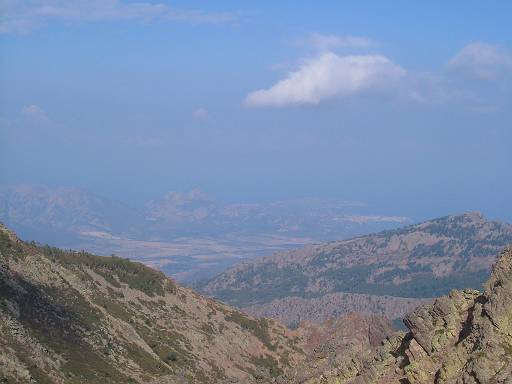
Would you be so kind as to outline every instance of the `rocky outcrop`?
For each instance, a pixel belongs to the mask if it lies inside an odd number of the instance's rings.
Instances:
[[[313,379],[309,383],[359,383],[460,384],[512,383],[512,248],[502,253],[491,274],[483,293],[473,290],[453,291],[447,296],[439,298],[432,304],[423,306],[406,316],[405,323],[410,331],[406,333],[399,333],[386,340],[372,357],[349,366],[341,367],[333,374],[328,373]]]

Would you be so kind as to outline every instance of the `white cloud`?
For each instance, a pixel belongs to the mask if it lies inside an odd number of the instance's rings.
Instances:
[[[205,120],[208,118],[209,114],[208,110],[204,108],[201,107],[193,111],[192,116],[195,118],[193,119],[201,120]]]
[[[346,97],[370,91],[386,90],[406,74],[405,70],[395,64],[387,58],[381,55],[340,56],[330,52],[304,62],[297,70],[289,73],[286,78],[281,80],[269,89],[258,90],[250,93],[246,98],[244,104],[250,107],[282,107],[291,105],[312,104],[317,104],[324,100],[340,97]]]
[[[51,121],[50,120],[47,114],[40,106],[34,105],[30,105],[22,108],[22,114],[27,117],[33,120],[40,122],[48,123]]]
[[[74,22],[87,21],[113,21],[118,20],[131,21],[142,21],[146,22],[155,20],[188,22],[193,23],[213,23],[234,22],[237,18],[231,13],[208,13],[196,10],[173,8],[163,3],[143,2],[127,2],[119,0],[33,0],[29,1],[7,0],[0,0],[0,33],[16,33],[21,34],[29,32],[52,21]]]
[[[452,58],[448,64],[448,68],[455,72],[459,72],[467,76],[483,80],[493,80],[497,78],[505,72],[512,71],[512,53],[505,50],[501,47],[481,42],[476,42],[467,45]]]
[[[305,38],[298,41],[298,44],[311,47],[315,49],[323,51],[328,50],[334,48],[367,48],[375,44],[374,42],[368,38],[356,36],[348,36],[326,35],[318,33],[314,33],[309,36]]]

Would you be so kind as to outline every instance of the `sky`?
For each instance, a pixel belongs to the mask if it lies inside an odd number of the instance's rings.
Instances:
[[[512,221],[512,23],[512,3],[508,1],[442,1],[416,2],[348,1],[340,2],[296,1],[239,1],[0,0],[0,184],[30,183],[78,187],[134,205],[172,190],[183,191],[198,188],[227,202],[264,201],[303,197],[314,197],[364,201],[378,213],[404,215],[420,220],[475,209],[493,218]]]

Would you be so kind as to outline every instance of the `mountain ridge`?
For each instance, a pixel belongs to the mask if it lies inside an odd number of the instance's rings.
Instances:
[[[300,249],[281,252],[270,256],[248,261],[232,267],[200,287],[202,292],[237,306],[252,310],[256,313],[270,315],[261,308],[274,300],[285,303],[287,298],[296,297],[309,300],[318,299],[328,294],[342,293],[405,298],[432,298],[445,294],[454,288],[472,287],[477,289],[485,281],[496,254],[512,242],[512,225],[488,220],[478,213],[471,212],[466,214],[448,216],[401,228],[344,240],[309,246]]]

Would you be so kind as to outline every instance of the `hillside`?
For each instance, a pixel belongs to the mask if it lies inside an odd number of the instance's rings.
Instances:
[[[161,273],[139,264],[115,257],[101,257],[82,252],[63,251],[55,248],[23,242],[4,227],[0,225],[0,382],[12,383],[180,383],[269,382],[302,359],[304,355],[297,337],[293,336],[285,327],[271,320],[257,320],[216,301],[201,296],[176,284]]]
[[[275,316],[283,320],[296,317],[313,320],[307,312],[324,313],[320,321],[340,310],[340,305],[329,305],[333,308],[331,312],[326,312],[326,300],[337,303],[344,302],[344,311],[358,311],[390,314],[386,308],[396,308],[395,314],[397,318],[412,308],[413,300],[403,300],[403,298],[430,298],[445,294],[455,288],[479,288],[487,276],[497,253],[512,242],[512,225],[490,221],[477,213],[467,213],[461,215],[445,217],[402,228],[342,241],[310,246],[297,250],[281,252],[271,256],[250,261],[231,268],[201,287],[202,292],[260,315]],[[294,301],[300,301],[300,308],[289,304]],[[293,307],[290,314],[288,307]]]
[[[487,282],[483,293],[473,290],[453,291],[447,296],[436,299],[434,303],[419,308],[405,318],[405,323],[410,330],[406,333],[398,333],[387,339],[375,353],[367,358],[353,360],[347,364],[339,366],[303,382],[310,384],[395,384],[463,383],[467,384],[500,383],[512,383],[512,248],[503,253],[493,269],[491,277]]]

